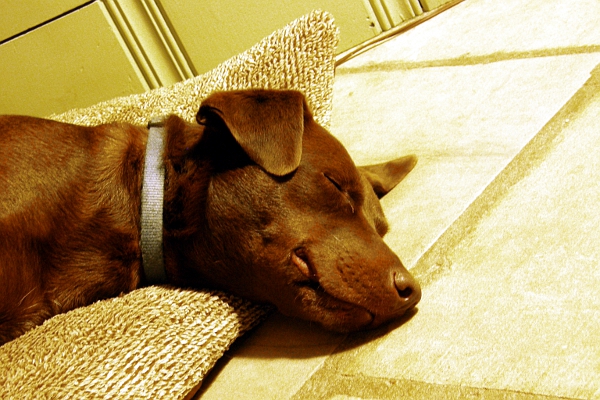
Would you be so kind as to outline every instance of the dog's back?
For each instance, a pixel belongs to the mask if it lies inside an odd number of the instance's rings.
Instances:
[[[127,127],[128,135],[123,135],[122,126],[108,125],[96,128],[87,128],[29,117],[1,116],[0,122],[0,267],[0,343],[35,326],[50,316],[80,305],[80,298],[106,298],[132,289],[131,283],[138,284],[130,275],[139,268],[123,268],[123,262],[139,263],[137,210],[131,210],[139,205],[139,174],[122,167],[126,163],[140,166],[147,133],[143,129]],[[62,281],[67,281],[78,290],[66,297],[59,289]],[[107,273],[106,265],[113,265],[111,273]],[[104,268],[95,268],[96,264],[103,264]],[[114,129],[118,134],[110,135]]]

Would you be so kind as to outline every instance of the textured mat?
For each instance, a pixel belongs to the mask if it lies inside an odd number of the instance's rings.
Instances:
[[[206,292],[154,286],[134,291],[121,297],[98,302],[54,317],[41,326],[18,339],[4,345],[0,352],[0,364],[3,370],[0,374],[0,398],[100,398],[119,399],[180,398],[197,385],[219,356],[235,338],[255,325],[264,314],[264,309],[237,298],[216,292]]]
[[[193,392],[214,364],[237,337],[255,325],[265,313],[265,309],[221,293],[184,290],[163,286],[143,288],[117,298],[107,300],[54,317],[35,329],[0,348],[0,398],[60,398],[179,399]],[[338,41],[338,32],[331,15],[325,12],[315,11],[271,35],[247,51],[225,62],[210,72],[166,88],[157,89],[143,94],[110,100],[88,108],[73,110],[50,118],[85,125],[116,121],[124,121],[144,125],[153,116],[174,113],[192,122],[202,100],[213,91],[252,88],[296,89],[304,92],[318,122],[327,127],[331,112],[335,49]]]

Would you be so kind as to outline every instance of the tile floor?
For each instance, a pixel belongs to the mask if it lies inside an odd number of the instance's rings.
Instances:
[[[600,156],[600,0],[543,0],[467,0],[435,18],[341,65],[336,74],[332,131],[347,147],[357,164],[373,163],[414,152],[420,161],[408,178],[382,201],[392,229],[385,239],[423,284],[423,298],[415,314],[375,331],[350,335],[337,335],[276,314],[233,346],[204,383],[197,399],[314,399],[478,398],[509,399],[600,398]]]

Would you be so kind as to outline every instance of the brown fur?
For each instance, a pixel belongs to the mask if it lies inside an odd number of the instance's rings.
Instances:
[[[190,124],[172,115],[166,122],[164,225],[164,256],[168,281],[174,285],[223,289],[256,301],[273,303],[284,313],[318,322],[328,329],[346,331],[372,327],[403,314],[420,300],[420,288],[381,238],[388,229],[378,199],[394,187],[412,168],[416,160],[410,156],[385,164],[357,169],[341,144],[314,121],[301,94],[295,91],[253,91],[215,93],[204,101],[198,115],[199,124]],[[28,117],[0,116],[0,286],[0,344],[9,341],[56,314],[132,290],[145,284],[140,247],[140,196],[147,129],[125,124],[111,124],[88,128]]]

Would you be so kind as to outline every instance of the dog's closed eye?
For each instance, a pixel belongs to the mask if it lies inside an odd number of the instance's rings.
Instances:
[[[347,200],[350,205],[352,213],[353,213],[354,215],[355,211],[354,204],[353,206],[354,201],[348,192],[342,186],[336,179],[327,174],[323,174],[332,184],[339,192],[345,196]]]
[[[337,188],[340,192],[345,193],[345,191],[339,183],[333,178],[329,175],[328,174],[324,174],[325,177]]]

